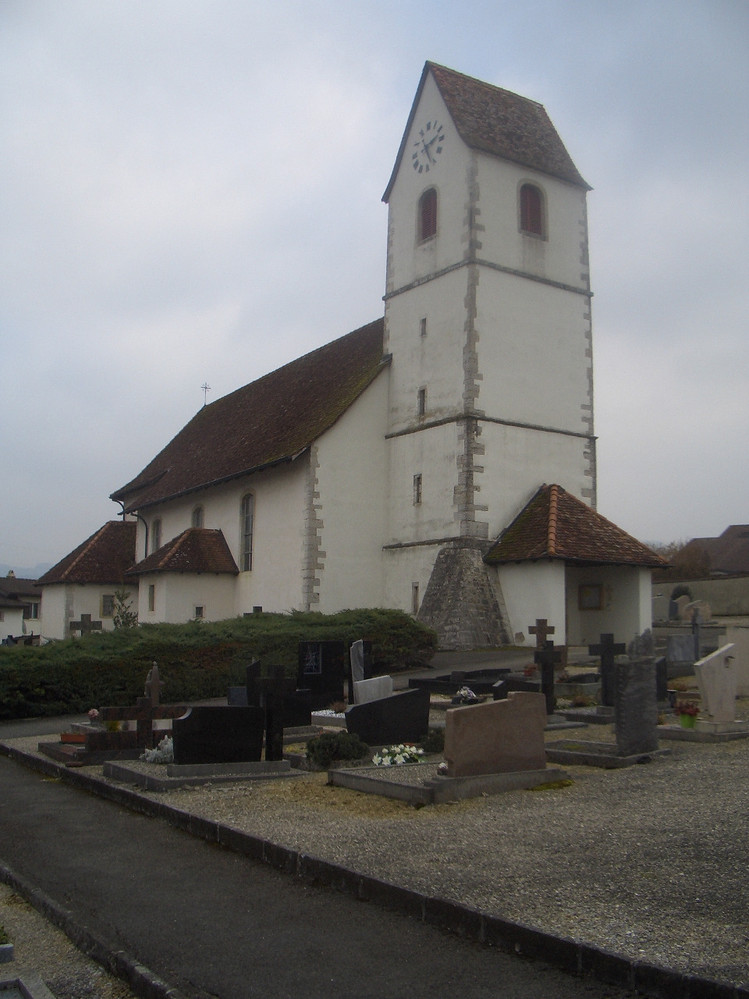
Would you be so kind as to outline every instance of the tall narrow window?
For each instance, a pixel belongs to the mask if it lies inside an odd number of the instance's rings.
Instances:
[[[543,197],[539,188],[530,184],[523,184],[520,190],[520,227],[522,231],[533,235],[544,236]]]
[[[155,609],[155,585],[151,583],[148,587],[148,610],[152,613]]]
[[[198,506],[193,510],[192,517],[192,526],[195,528],[203,528],[204,524],[204,511],[202,506]]]
[[[418,389],[417,400],[417,415],[421,417],[425,415],[426,411],[426,388],[423,387]]]
[[[413,476],[413,505],[419,505],[422,501],[422,473],[418,473]]]
[[[157,551],[161,546],[161,520],[157,518],[152,522],[151,529],[151,552]]]
[[[253,542],[254,518],[254,495],[248,494],[243,497],[241,504],[241,571],[250,571],[252,568]]]
[[[422,317],[420,321],[420,335],[423,339],[427,334],[427,317]]]
[[[419,610],[419,601],[420,597],[419,592],[419,582],[412,582],[412,611],[413,615],[417,615]]]
[[[435,188],[429,188],[421,197],[419,203],[419,232],[420,240],[423,241],[435,235],[437,231],[437,194]]]

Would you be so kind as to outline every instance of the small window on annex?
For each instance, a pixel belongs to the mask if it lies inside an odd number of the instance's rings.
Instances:
[[[246,494],[241,501],[241,531],[240,564],[241,571],[250,571],[252,567],[253,545],[254,517],[254,496],[251,494]]]
[[[155,585],[151,583],[148,587],[148,608],[149,612],[153,612],[155,609]]]
[[[436,235],[437,229],[437,192],[433,187],[423,193],[419,201],[419,237],[420,241],[424,241]]]
[[[542,191],[533,184],[523,184],[520,189],[520,230],[525,233],[545,238],[544,209],[544,201]]]
[[[192,517],[192,527],[197,528],[203,528],[204,524],[204,510],[202,506],[198,506],[193,510]]]
[[[114,594],[103,594],[101,597],[101,616],[105,618],[110,618],[114,616]]]

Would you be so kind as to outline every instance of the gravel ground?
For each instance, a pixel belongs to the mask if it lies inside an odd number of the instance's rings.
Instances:
[[[410,888],[475,906],[481,910],[669,968],[735,984],[749,982],[749,871],[747,867],[746,831],[749,826],[749,739],[720,744],[661,742],[672,754],[621,771],[567,766],[572,786],[523,791],[418,809],[401,802],[327,785],[326,774],[308,773],[291,779],[142,793],[286,846]],[[614,740],[610,727],[597,727],[549,734],[549,739]],[[35,749],[35,740],[11,740],[29,750]],[[0,923],[8,910],[0,896]],[[84,770],[101,777],[101,766]]]

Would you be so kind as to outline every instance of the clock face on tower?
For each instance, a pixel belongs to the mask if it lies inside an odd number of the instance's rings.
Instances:
[[[412,147],[412,166],[419,173],[425,173],[436,166],[437,158],[442,151],[444,140],[443,126],[435,120],[426,121],[424,126],[420,128]]]

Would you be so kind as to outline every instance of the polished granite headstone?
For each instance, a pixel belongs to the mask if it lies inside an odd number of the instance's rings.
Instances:
[[[188,709],[183,717],[173,720],[174,761],[176,765],[250,762],[261,760],[265,722],[265,710],[256,706],[239,707],[219,706],[195,706]]]
[[[364,742],[373,745],[399,744],[405,742],[417,742],[428,734],[429,726],[430,695],[427,689],[413,688],[387,697],[347,707],[345,715],[348,732],[358,735]]]
[[[310,690],[310,704],[313,711],[329,708],[334,702],[343,702],[345,672],[344,659],[345,647],[342,641],[323,641],[321,642],[300,642],[298,649],[298,663],[297,688]]]

